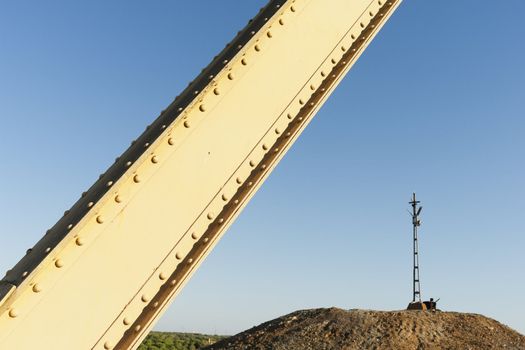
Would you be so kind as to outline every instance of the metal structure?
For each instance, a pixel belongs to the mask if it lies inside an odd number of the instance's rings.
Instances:
[[[0,349],[68,349],[136,349],[165,309],[185,284],[246,204],[397,7],[402,0],[272,0],[167,108],[45,235],[0,281]]]
[[[420,271],[419,260],[419,252],[418,229],[421,225],[420,215],[422,210],[422,206],[419,206],[420,201],[416,200],[416,194],[413,192],[412,199],[409,203],[412,207],[411,218],[412,218],[413,234],[413,297],[407,308],[409,310],[436,310],[436,302],[431,297],[430,301],[426,301],[422,302],[421,297]]]
[[[416,195],[414,192],[410,203],[412,207],[412,211],[413,237],[413,297],[412,301],[413,303],[417,302],[421,303],[420,273],[419,266],[419,255],[418,232],[418,227],[421,226],[421,222],[419,218],[422,208],[420,205],[418,208],[419,201],[416,200]]]

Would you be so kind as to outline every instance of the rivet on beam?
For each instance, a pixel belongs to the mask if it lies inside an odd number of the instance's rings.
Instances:
[[[17,309],[13,308],[9,310],[9,315],[11,318],[15,318],[19,315]]]
[[[35,283],[32,288],[32,290],[34,293],[38,293],[41,292],[42,288],[41,287],[38,283]]]

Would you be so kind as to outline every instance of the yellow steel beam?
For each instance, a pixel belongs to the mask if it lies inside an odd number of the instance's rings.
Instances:
[[[116,162],[0,282],[0,349],[135,349],[268,175],[398,5],[401,0],[272,0],[203,72],[146,130]]]

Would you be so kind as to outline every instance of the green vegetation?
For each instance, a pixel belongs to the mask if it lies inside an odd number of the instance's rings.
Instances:
[[[139,346],[138,350],[196,350],[201,349],[218,341],[226,337],[223,336],[197,334],[187,333],[178,333],[156,332],[151,332],[145,339],[143,343]]]

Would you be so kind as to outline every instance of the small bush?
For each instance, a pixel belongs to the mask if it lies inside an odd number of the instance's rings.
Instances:
[[[185,333],[151,332],[139,347],[138,350],[196,350],[201,349],[218,341],[224,338],[223,336]]]

